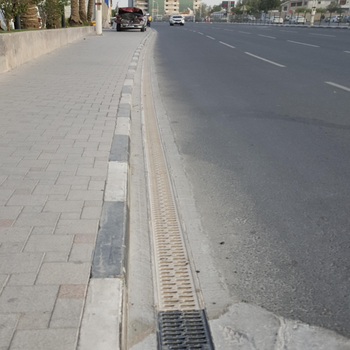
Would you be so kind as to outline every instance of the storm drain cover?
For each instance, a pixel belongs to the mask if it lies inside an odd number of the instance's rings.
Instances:
[[[151,218],[150,222],[152,246],[154,255],[153,259],[155,268],[156,294],[158,317],[158,350],[188,350],[192,349],[213,350],[214,348],[211,338],[204,307],[197,294],[199,287],[193,277],[192,272],[192,263],[187,252],[186,242],[184,238],[184,233],[180,222],[173,188],[169,173],[164,150],[160,137],[152,101],[149,94],[145,94],[144,102],[145,118],[144,124],[146,157],[148,169],[148,181]],[[145,84],[149,83],[149,70],[143,70],[146,77]],[[152,91],[151,86],[145,86],[145,91]]]
[[[205,350],[213,350],[214,348],[211,338],[206,316],[204,310],[188,310],[184,311],[166,311],[158,313],[158,350],[171,350],[175,349],[182,350],[198,349]]]

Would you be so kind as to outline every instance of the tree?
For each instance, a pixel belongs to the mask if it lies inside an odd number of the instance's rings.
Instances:
[[[212,8],[212,12],[218,12],[222,10],[222,9],[221,5],[214,5]]]
[[[79,14],[80,20],[84,23],[86,23],[87,19],[86,9],[85,4],[85,0],[79,0]]]
[[[91,22],[93,11],[94,0],[88,0],[88,4],[87,19],[88,22]]]
[[[201,21],[201,18],[205,17],[210,15],[210,7],[204,3],[201,3],[200,7],[196,10],[195,16],[195,20],[197,21]]]
[[[0,0],[0,10],[2,13],[6,23],[7,30],[10,31],[11,29],[10,24],[17,14],[21,15],[27,11],[29,2],[27,1],[29,0]]]
[[[69,22],[70,26],[80,26],[82,23],[82,21],[80,20],[78,4],[78,0],[71,0],[71,15],[69,19]]]
[[[259,4],[259,10],[262,11],[267,12],[270,10],[277,9],[280,7],[281,1],[279,0],[261,0]]]
[[[326,7],[329,12],[333,13],[337,12],[335,13],[341,13],[342,11],[341,6],[337,3],[334,1],[333,1]]]
[[[28,6],[27,11],[21,15],[20,20],[21,18],[21,28],[24,29],[37,29],[39,28],[38,13],[35,3],[29,3]]]
[[[41,18],[42,28],[52,29],[60,27],[60,19],[64,12],[64,6],[69,4],[67,0],[32,0],[38,8]]]

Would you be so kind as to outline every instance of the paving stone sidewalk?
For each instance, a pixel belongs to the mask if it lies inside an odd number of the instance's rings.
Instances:
[[[92,256],[98,230],[108,169],[108,161],[117,118],[117,111],[122,89],[133,54],[147,34],[139,32],[118,32],[105,30],[102,37],[89,36],[30,62],[11,71],[0,75],[0,350],[68,350],[76,348],[90,273]]]

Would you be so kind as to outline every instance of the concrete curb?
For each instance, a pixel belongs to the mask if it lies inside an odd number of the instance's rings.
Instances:
[[[83,317],[78,348],[80,350],[94,350],[98,349],[111,350],[117,350],[121,348],[121,342],[123,299],[127,261],[129,224],[128,182],[129,174],[130,148],[130,133],[132,102],[132,95],[134,83],[134,76],[138,63],[141,51],[150,35],[148,33],[134,53],[124,83],[117,113],[117,121],[109,159],[107,180],[105,189],[100,226],[98,234],[92,264],[91,277],[88,289],[85,309]]]

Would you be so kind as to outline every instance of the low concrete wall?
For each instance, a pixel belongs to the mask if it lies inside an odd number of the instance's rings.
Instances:
[[[12,69],[22,64],[30,61],[44,54],[46,54],[60,47],[77,40],[85,36],[95,34],[95,27],[91,26],[85,27],[45,30],[38,30],[13,33],[0,34],[0,73],[2,73]]]

